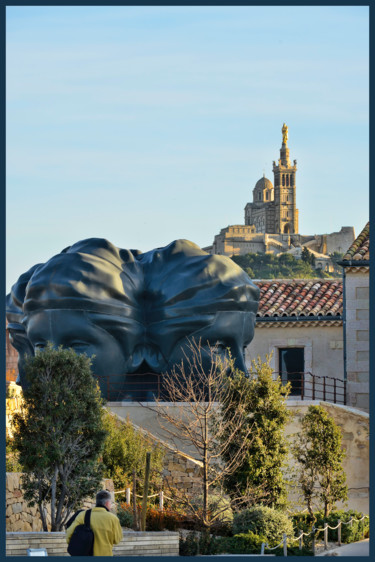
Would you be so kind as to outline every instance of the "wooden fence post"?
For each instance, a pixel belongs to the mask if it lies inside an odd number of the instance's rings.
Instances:
[[[283,533],[283,555],[286,556],[287,556],[287,537],[286,533]]]
[[[313,524],[312,531],[312,546],[313,556],[315,556],[315,532],[316,530],[314,525]]]
[[[298,530],[300,535],[299,542],[299,550],[302,550],[303,546],[303,530],[300,529]]]
[[[125,491],[126,500],[125,500],[127,505],[130,505],[131,501],[130,502],[131,495],[131,491],[129,487],[127,487]]]
[[[324,528],[324,549],[327,550],[328,548],[328,524],[326,521]]]
[[[265,544],[263,541],[261,545],[261,550],[260,554],[263,555],[264,555],[265,545]]]
[[[338,520],[338,545],[341,546],[341,526],[342,528],[341,520]]]
[[[162,511],[163,511],[164,507],[164,495],[162,489],[159,493],[159,510]]]
[[[141,523],[141,531],[145,531],[146,529],[146,522],[147,500],[149,483],[150,469],[151,453],[147,451],[146,456],[146,461],[145,476],[143,494],[142,506]]]
[[[139,531],[139,524],[137,511],[136,496],[136,472],[137,471],[133,470],[133,517],[134,521],[133,524],[135,528],[135,530]]]

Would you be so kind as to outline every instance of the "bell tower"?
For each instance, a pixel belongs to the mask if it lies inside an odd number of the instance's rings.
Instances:
[[[298,210],[296,207],[296,180],[297,162],[295,159],[292,166],[289,156],[289,149],[287,145],[288,135],[288,128],[284,122],[282,129],[282,145],[280,151],[280,157],[277,165],[273,160],[274,185],[275,221],[275,228],[274,232],[280,234],[298,234]]]

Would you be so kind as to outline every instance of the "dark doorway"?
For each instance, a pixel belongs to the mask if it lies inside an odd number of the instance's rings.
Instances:
[[[289,381],[291,384],[291,389],[290,396],[300,396],[303,388],[304,364],[304,348],[279,348],[279,375],[284,385]]]

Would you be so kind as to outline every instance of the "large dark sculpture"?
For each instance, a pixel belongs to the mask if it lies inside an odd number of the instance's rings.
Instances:
[[[146,399],[155,391],[155,376],[170,370],[186,357],[189,339],[201,340],[203,346],[217,344],[217,353],[224,355],[230,349],[238,368],[245,370],[243,351],[253,338],[259,291],[244,271],[227,257],[208,254],[188,240],[178,240],[164,247],[144,253],[134,250],[119,249],[104,239],[93,238],[81,241],[67,248],[44,264],[38,264],[21,276],[7,297],[7,316],[12,343],[19,353],[19,383],[24,387],[26,383],[23,367],[25,354],[33,354],[51,341],[57,346],[69,347],[93,357],[93,371],[100,378],[103,393],[110,399]]]

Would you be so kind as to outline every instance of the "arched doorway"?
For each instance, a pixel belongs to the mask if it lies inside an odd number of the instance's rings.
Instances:
[[[285,234],[289,234],[290,232],[290,225],[288,222],[284,227],[284,232]]]

